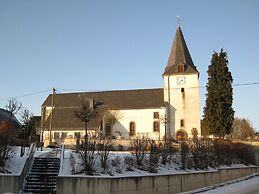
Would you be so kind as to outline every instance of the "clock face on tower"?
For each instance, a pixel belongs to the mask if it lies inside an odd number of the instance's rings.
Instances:
[[[185,84],[185,77],[183,76],[179,77],[177,77],[177,83],[178,85],[182,85]]]

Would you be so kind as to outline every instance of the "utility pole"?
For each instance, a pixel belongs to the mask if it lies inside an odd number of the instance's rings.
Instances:
[[[51,112],[50,119],[49,134],[49,144],[53,143],[52,142],[52,128],[53,116],[53,112],[54,106],[53,108],[54,104],[54,97],[56,89],[53,87],[52,95],[51,102]]]

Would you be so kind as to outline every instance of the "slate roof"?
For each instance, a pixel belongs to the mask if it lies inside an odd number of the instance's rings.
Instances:
[[[97,110],[98,113],[95,118],[91,119],[88,125],[88,129],[97,129],[100,125],[105,112],[107,108],[120,110],[123,109],[132,109],[157,108],[164,107],[163,88],[157,89],[150,89],[128,90],[105,91],[99,92],[91,92],[75,93],[55,94],[54,99],[54,103],[53,120],[52,125],[54,130],[84,129],[84,123],[74,116],[75,110],[78,110],[85,99],[93,99],[101,105]],[[50,94],[42,105],[42,107],[51,106],[51,99],[52,95]],[[48,118],[43,124],[43,128],[49,128],[50,118],[49,116]]]
[[[61,108],[55,108],[53,111],[53,117],[52,124],[52,128],[56,130],[62,130],[62,131],[74,129],[74,130],[78,129],[79,130],[83,130],[84,128],[84,122],[82,122],[79,118],[75,117],[75,111],[80,109],[78,108],[68,108],[65,107]],[[105,112],[105,107],[99,107],[101,108],[97,108],[97,113],[96,117],[93,117],[88,123],[88,129],[98,129],[98,128],[101,124],[101,122]],[[49,128],[50,119],[50,115],[46,121],[45,121],[43,125],[45,128]]]
[[[199,73],[196,67],[193,63],[191,56],[188,49],[181,29],[180,26],[178,26],[176,32],[171,50],[167,65],[163,74],[163,75],[178,74]],[[179,65],[183,65],[185,70],[184,72],[178,73],[178,67]]]
[[[159,88],[157,89],[148,89],[126,90],[105,91],[97,92],[92,92],[74,93],[56,94],[54,99],[54,103],[55,107],[71,107],[80,106],[83,100],[87,98],[89,99],[93,99],[102,103],[110,108],[115,109],[133,109],[152,108],[156,108],[164,106],[163,88]],[[47,106],[51,106],[51,93],[42,105],[42,107]]]
[[[10,114],[12,114],[8,111],[4,109],[0,108],[0,122],[2,121],[9,122],[10,120]],[[12,125],[14,128],[18,128],[21,127],[21,123],[19,122],[15,116],[12,116],[11,119]]]

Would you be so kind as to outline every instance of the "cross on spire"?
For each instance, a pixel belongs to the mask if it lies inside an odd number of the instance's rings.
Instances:
[[[180,16],[177,16],[178,26],[180,26]]]

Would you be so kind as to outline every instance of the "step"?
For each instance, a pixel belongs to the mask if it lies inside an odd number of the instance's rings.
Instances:
[[[58,158],[34,158],[34,161],[60,161],[60,159]]]
[[[26,178],[26,181],[23,192],[27,193],[56,193],[56,187],[60,164],[60,159],[58,158],[43,158],[36,157],[34,160],[31,170]]]
[[[34,161],[45,161],[43,162],[47,161],[45,162],[52,161],[60,161],[60,159],[58,158],[34,158]]]
[[[57,167],[58,169],[59,165],[60,164],[34,164],[33,167],[47,168],[50,167]]]
[[[60,166],[58,165],[36,165],[38,166],[33,165],[32,168],[44,169],[51,168],[55,168],[59,169]]]
[[[49,175],[56,176],[58,175],[58,172],[53,173],[51,172],[49,173],[45,172],[47,173],[43,172],[30,172],[29,175],[47,175],[45,176]]]
[[[49,163],[54,162],[60,162],[60,160],[34,160],[34,162],[51,162]]]
[[[57,168],[58,170],[59,166],[60,165],[33,165],[32,168],[44,169],[49,168]]]
[[[39,179],[29,178],[31,179],[26,179],[26,183],[47,183],[51,182],[52,183],[56,183],[57,181],[58,180],[53,178],[49,179],[45,180],[46,179]]]
[[[56,185],[56,182],[52,181],[46,181],[48,182],[40,181],[42,182],[37,181],[39,182],[32,181],[28,181],[27,180],[26,185]]]
[[[59,165],[54,166],[56,165],[45,165],[47,166],[39,165],[33,165],[32,168],[34,168],[45,169],[46,167],[51,168],[59,168]]]
[[[52,171],[55,172],[59,172],[59,169],[53,169],[55,168],[51,169],[39,169],[35,168],[37,169],[31,169],[31,172],[48,172]]]
[[[53,189],[57,186],[55,185],[25,185],[25,189],[32,188],[41,189],[45,189],[45,188],[49,189]]]
[[[26,186],[33,185],[43,185],[56,186],[56,182],[54,181],[46,182],[40,181],[34,182],[36,181],[28,181],[27,183],[26,181]]]
[[[48,193],[55,194],[56,192],[56,190],[48,189],[44,190],[38,189],[24,189],[24,193]]]
[[[45,171],[41,170],[31,170],[30,174],[31,173],[35,173],[40,175],[47,176],[53,174],[58,175],[59,171],[57,170],[43,170]],[[34,175],[36,174],[32,174],[30,175]]]
[[[26,176],[30,177],[34,178],[32,177],[36,178],[43,177],[41,178],[48,177],[57,177],[58,175],[58,173],[50,173],[52,174],[48,173],[50,174],[45,173],[41,174],[40,173],[36,173],[32,172],[33,173],[30,173]]]
[[[35,161],[34,164],[58,164],[61,162],[57,161]]]
[[[55,176],[43,177],[45,176],[30,176],[25,179],[27,180],[33,180],[37,181],[35,180],[48,181],[56,181],[57,179],[57,177]]]
[[[46,166],[37,166],[33,165],[32,168],[33,169],[48,169],[46,168],[55,169],[59,169],[59,166],[52,166],[54,165]]]

